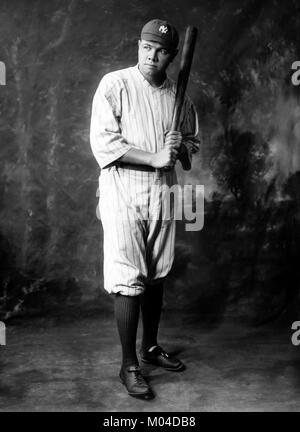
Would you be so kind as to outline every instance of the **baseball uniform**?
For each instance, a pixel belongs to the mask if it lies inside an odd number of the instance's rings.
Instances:
[[[118,159],[130,149],[135,148],[151,152],[157,152],[163,149],[166,132],[171,129],[172,118],[176,89],[176,84],[167,77],[161,87],[154,87],[144,78],[137,65],[132,67],[109,73],[103,77],[94,96],[92,110],[90,134],[91,148],[101,170],[99,178],[99,210],[104,233],[103,249],[104,255],[104,287],[107,292],[133,296],[141,294],[144,290],[145,284],[155,283],[165,278],[170,270],[174,259],[175,227],[174,209],[171,205],[170,217],[166,217],[164,206],[165,199],[164,189],[176,184],[177,180],[175,169],[168,171],[160,169],[145,171],[118,166]],[[188,149],[190,156],[199,149],[197,113],[190,99],[186,96],[182,112],[180,127],[184,143]]]

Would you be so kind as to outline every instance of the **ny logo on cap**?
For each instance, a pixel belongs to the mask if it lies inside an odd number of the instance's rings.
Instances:
[[[165,34],[166,32],[167,34],[168,30],[167,26],[161,25],[159,28],[159,30],[160,32]]]

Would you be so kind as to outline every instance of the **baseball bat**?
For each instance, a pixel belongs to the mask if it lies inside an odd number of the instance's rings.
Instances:
[[[180,68],[177,81],[174,109],[173,111],[172,124],[171,130],[177,130],[179,126],[180,118],[181,113],[184,101],[185,94],[190,73],[191,66],[198,32],[197,28],[192,26],[188,26],[186,30],[185,38],[181,57]],[[187,153],[182,153],[180,157],[181,162],[184,170],[189,170],[191,166]],[[171,168],[167,167],[167,171]]]
[[[175,100],[172,123],[172,130],[177,130],[179,125],[180,116],[184,100],[187,85],[189,77],[195,46],[198,31],[196,27],[188,26],[186,30],[185,38],[181,57],[180,68],[178,76]]]

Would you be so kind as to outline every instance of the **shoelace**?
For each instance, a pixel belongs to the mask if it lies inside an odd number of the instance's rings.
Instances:
[[[140,371],[138,370],[133,370],[129,372],[135,373],[134,374],[134,379],[137,384],[145,384],[145,382],[143,376],[142,376]]]
[[[164,351],[161,347],[157,347],[157,354],[160,355],[161,355],[165,358],[169,358],[169,357],[168,353]]]

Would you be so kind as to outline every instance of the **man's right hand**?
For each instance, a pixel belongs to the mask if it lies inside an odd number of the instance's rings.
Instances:
[[[178,153],[178,149],[175,146],[171,145],[166,145],[162,150],[158,152],[153,154],[152,157],[151,166],[155,168],[173,167],[175,165],[177,158]]]

